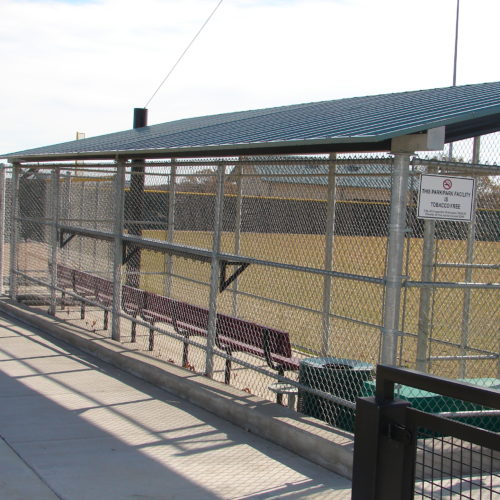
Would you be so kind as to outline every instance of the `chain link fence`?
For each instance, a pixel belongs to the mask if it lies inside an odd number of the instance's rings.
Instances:
[[[391,234],[391,195],[395,166],[391,155],[334,155],[326,156],[178,160],[97,164],[19,165],[2,169],[6,185],[3,258],[4,282],[11,295],[71,323],[186,368],[351,431],[356,396],[373,394],[372,368],[383,358],[388,301],[387,283],[394,263],[388,247]],[[397,328],[390,332],[396,340],[392,350],[394,364],[487,386],[499,385],[499,232],[500,210],[499,133],[455,144],[447,151],[413,156],[405,189],[405,222],[402,256],[403,269],[397,301]],[[421,173],[475,179],[475,208],[472,222],[422,220],[416,215]],[[403,394],[434,412],[453,412],[454,408],[429,394]]]

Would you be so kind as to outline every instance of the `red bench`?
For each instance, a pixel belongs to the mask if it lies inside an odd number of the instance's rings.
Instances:
[[[56,269],[57,274],[57,278],[56,282],[58,287],[64,290],[68,289],[74,290],[74,269],[72,269],[60,264],[57,264]],[[64,309],[65,303],[65,294],[63,290],[61,297],[61,309]]]
[[[126,313],[133,317],[134,319],[141,314],[142,309],[143,310],[146,292],[140,289],[125,285],[122,288],[122,310]],[[132,320],[131,337],[131,342],[136,342],[136,322]]]
[[[68,267],[61,264],[57,264],[57,285],[63,289],[70,289],[83,299],[80,299],[81,309],[80,315],[81,319],[85,318],[86,299],[93,300],[108,308],[112,305],[113,285],[111,281],[104,278],[93,275],[89,273]],[[109,314],[108,310],[104,310],[104,329],[108,329],[108,322]],[[64,309],[64,292],[62,292],[61,303],[61,308]]]
[[[299,359],[292,356],[290,338],[288,333],[229,316],[218,313],[216,323],[216,346],[231,356],[235,352],[245,352],[266,360],[269,367],[282,375],[288,370],[299,370]],[[140,313],[141,317],[150,324],[149,339],[149,351],[154,349],[154,323],[167,323],[172,325],[177,333],[183,336],[188,340],[190,336],[207,336],[209,310],[149,292],[145,292],[144,297],[143,308]],[[230,384],[231,368],[231,359],[226,359],[225,370],[225,383]],[[188,356],[189,342],[184,342],[182,366],[188,366]]]
[[[150,325],[149,329],[148,348],[154,350],[155,324],[164,323],[172,325],[177,334],[185,338],[183,349],[182,364],[185,367],[189,366],[189,337],[194,336],[207,337],[209,314],[207,309],[136,288],[124,285],[122,289],[122,310],[134,318],[140,317]],[[236,352],[243,352],[264,359],[270,368],[283,376],[285,371],[299,370],[299,359],[292,356],[292,351],[289,334],[286,332],[270,328],[238,318],[218,313],[216,319],[216,346],[231,356]],[[63,266],[58,264],[58,285],[62,288],[72,288],[75,293],[81,296],[81,316],[84,320],[86,299],[91,298],[108,308],[112,305],[113,289],[112,282],[88,273]],[[225,383],[229,385],[231,376],[231,359],[225,359]],[[136,342],[136,322],[132,320],[131,342]],[[104,329],[108,328],[108,311],[104,310]],[[281,404],[282,394],[278,393],[277,398]]]

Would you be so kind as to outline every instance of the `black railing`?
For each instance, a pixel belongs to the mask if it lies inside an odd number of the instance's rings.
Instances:
[[[356,500],[432,498],[500,498],[500,435],[496,432],[478,427],[446,417],[412,408],[410,402],[395,398],[395,389],[397,385],[419,389],[494,410],[500,410],[500,392],[459,381],[445,379],[410,370],[380,365],[377,368],[375,397],[357,399],[352,498]],[[476,412],[456,412],[456,418],[467,414],[468,418],[480,417],[485,414],[480,410]],[[489,419],[500,419],[499,412],[488,412]]]

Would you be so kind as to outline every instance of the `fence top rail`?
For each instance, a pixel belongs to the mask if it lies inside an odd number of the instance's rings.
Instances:
[[[500,391],[493,389],[481,387],[462,381],[454,380],[423,373],[414,370],[384,365],[377,365],[376,376],[376,398],[378,402],[390,401],[394,399],[394,394],[395,384],[399,384],[431,392],[461,400],[467,401],[495,409],[500,409]]]

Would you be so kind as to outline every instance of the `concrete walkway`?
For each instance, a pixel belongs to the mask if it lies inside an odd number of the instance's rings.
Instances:
[[[287,451],[158,388],[80,352],[2,314],[0,321],[0,496],[3,500],[104,499],[255,499],[350,498],[350,482]]]

